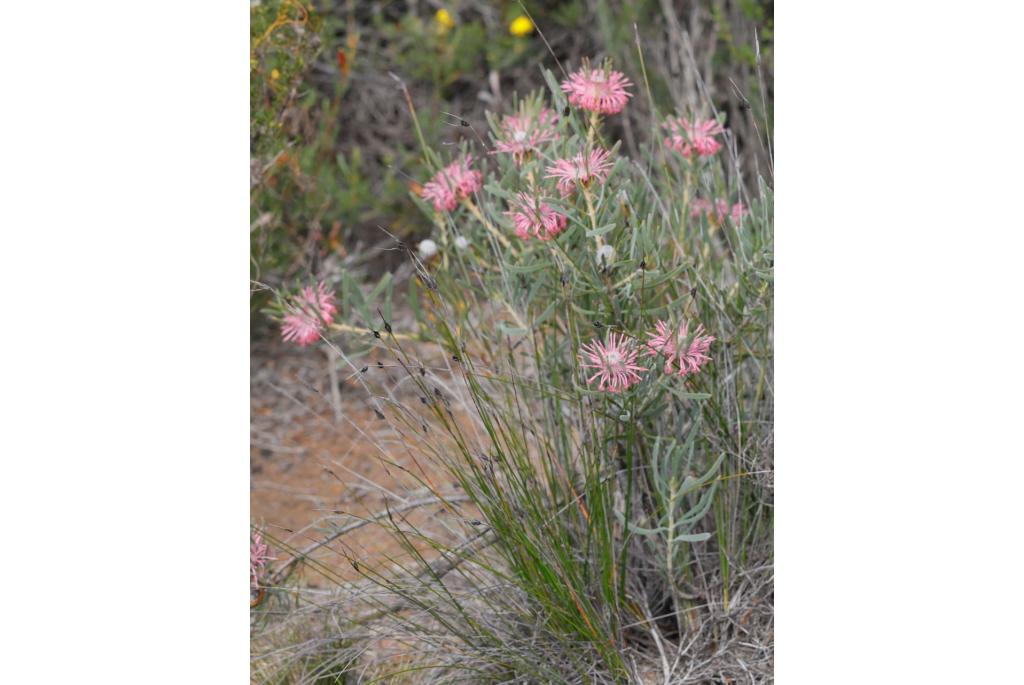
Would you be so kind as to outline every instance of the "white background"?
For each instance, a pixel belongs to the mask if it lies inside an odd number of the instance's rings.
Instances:
[[[3,296],[0,580],[3,593],[4,682],[230,683],[248,680],[247,538],[248,505],[248,8],[244,2],[54,2],[5,5],[0,56],[1,283]],[[777,679],[778,683],[1011,683],[1020,678],[1021,444],[1021,195],[1020,20],[1012,3],[776,2],[777,528]]]

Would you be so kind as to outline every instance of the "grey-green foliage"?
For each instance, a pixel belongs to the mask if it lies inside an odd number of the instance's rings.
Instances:
[[[696,442],[700,434],[698,421],[683,444],[671,439],[655,438],[650,455],[651,493],[655,499],[655,504],[651,513],[652,527],[645,527],[619,517],[632,533],[644,536],[660,536],[673,555],[682,543],[703,542],[712,535],[708,532],[691,532],[707,513],[710,508],[716,487],[713,481],[725,457],[722,453],[702,475],[696,475],[691,470],[694,464]]]

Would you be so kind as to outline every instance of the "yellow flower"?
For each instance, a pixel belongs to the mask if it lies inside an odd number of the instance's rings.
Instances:
[[[278,69],[274,68],[271,72],[270,76],[272,80],[276,80],[280,78],[280,73]]]
[[[445,9],[439,9],[435,15],[435,19],[445,30],[453,28],[455,26],[455,22],[449,12]]]
[[[534,30],[534,26],[531,20],[527,16],[520,15],[511,22],[509,29],[510,33],[515,36],[524,36],[530,34]]]

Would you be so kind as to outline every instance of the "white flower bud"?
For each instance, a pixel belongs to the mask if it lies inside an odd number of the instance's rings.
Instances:
[[[433,240],[425,239],[418,244],[418,251],[421,258],[425,260],[434,256],[438,250],[437,245]]]
[[[469,246],[469,240],[464,236],[460,235],[455,238],[454,243],[457,249],[462,250],[466,250]]]
[[[603,244],[597,251],[597,260],[600,265],[611,266],[615,259],[616,254],[614,248],[609,244]]]

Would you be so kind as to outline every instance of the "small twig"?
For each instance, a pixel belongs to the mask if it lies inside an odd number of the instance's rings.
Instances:
[[[541,29],[525,5],[522,0],[518,0],[518,3],[521,9],[526,15],[533,25],[562,73],[564,78],[568,79],[569,76]]]
[[[335,418],[339,423],[342,419],[341,397],[340,393],[339,380],[336,365],[329,348],[326,355],[332,404],[334,409]]]
[[[670,667],[657,626],[652,618],[650,610],[645,605],[644,612],[648,619],[649,631],[652,636],[661,659],[665,681],[665,685],[671,685],[671,678],[674,668]]]
[[[509,250],[514,254],[518,256],[518,251],[511,245],[510,241],[495,228],[484,216],[476,205],[468,198],[464,198],[463,203],[470,211],[504,247]]]
[[[373,330],[369,328],[359,327],[341,323],[335,323],[330,325],[330,329],[334,331],[343,332],[365,334],[373,334]],[[414,340],[418,337],[412,334],[392,333],[393,336],[398,339]]]

